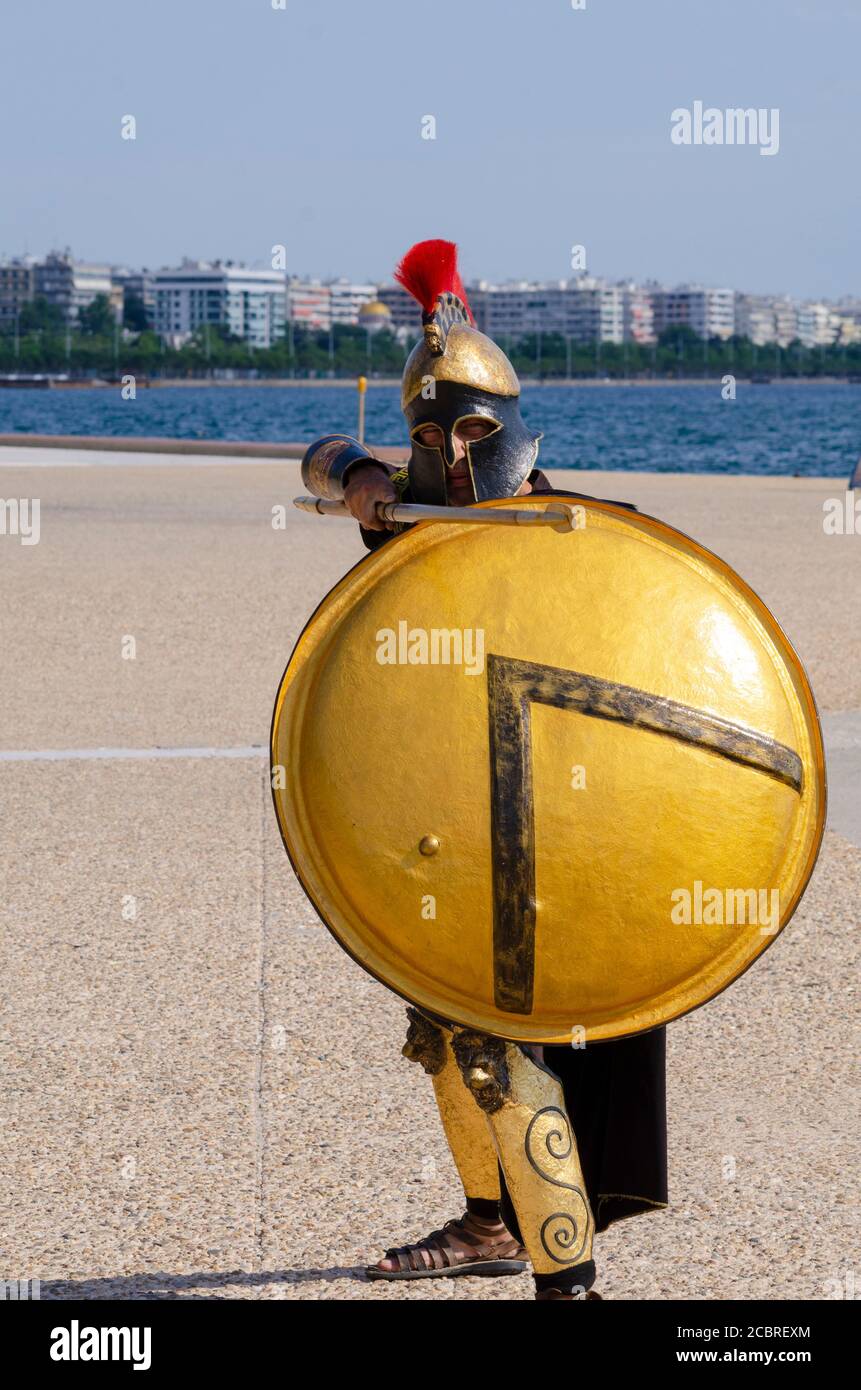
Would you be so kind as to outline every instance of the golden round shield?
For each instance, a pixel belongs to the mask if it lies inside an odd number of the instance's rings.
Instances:
[[[823,744],[814,700],[801,662],[765,605],[724,562],[667,524],[610,503],[583,502],[578,529],[421,523],[362,560],[325,597],[297,642],[278,692],[272,727],[273,790],[279,823],[291,861],[317,913],[355,960],[403,997],[440,1018],[519,1041],[550,1043],[617,1038],[664,1024],[715,996],[752,964],[789,920],[807,884],[820,846],[826,809]],[[517,507],[545,508],[552,493],[517,499]]]

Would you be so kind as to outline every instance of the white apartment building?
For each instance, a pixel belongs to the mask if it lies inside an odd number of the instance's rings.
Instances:
[[[829,346],[837,341],[841,330],[841,317],[830,305],[819,302],[808,302],[799,304],[797,311],[797,336],[804,346],[810,348]]]
[[[331,314],[332,323],[353,325],[358,324],[360,311],[363,305],[370,303],[378,298],[377,288],[375,284],[355,284],[344,278],[329,283]]]
[[[749,338],[757,347],[776,342],[781,347],[786,347],[798,338],[798,308],[794,301],[784,297],[750,295],[738,293],[736,297],[736,333]]]
[[[105,296],[110,302],[116,318],[121,319],[123,308],[123,293],[121,287],[115,284],[112,277],[112,268],[108,265],[86,263],[72,261],[72,289],[71,310],[73,318],[78,318],[81,309],[89,306],[98,296]]]
[[[158,270],[153,277],[155,329],[164,338],[179,347],[203,324],[221,325],[253,347],[267,348],[283,337],[286,318],[286,278],[283,272],[272,270],[256,270],[221,262],[185,261],[179,268]]]
[[[478,328],[502,345],[537,332],[564,332],[564,310],[561,299],[565,282],[546,284],[535,284],[523,281],[496,285],[481,281],[467,288],[467,294]]]
[[[59,307],[68,323],[77,320],[81,309],[87,307],[100,295],[105,296],[110,302],[117,320],[122,318],[123,296],[121,287],[113,283],[111,266],[74,261],[69,253],[50,252],[43,260],[34,262],[34,294]]]
[[[622,288],[590,277],[582,277],[576,280],[541,283],[517,282],[498,286],[482,282],[466,289],[479,328],[504,346],[525,336],[537,333],[558,334],[581,343],[597,341],[622,343],[624,331],[624,294]]]
[[[334,324],[358,325],[361,307],[377,299],[377,285],[370,283],[354,283],[345,278],[332,281],[308,280],[295,278],[290,280],[287,290],[287,307],[288,317],[294,325],[301,326],[310,330],[327,331]]]
[[[845,296],[835,303],[834,307],[836,311],[841,317],[849,319],[861,325],[861,300],[849,296]]]
[[[619,286],[622,295],[623,341],[649,346],[656,341],[654,326],[654,309],[651,291],[647,288],[631,282],[624,282]]]
[[[764,346],[776,341],[776,332],[775,317],[772,302],[768,297],[744,294],[737,294],[735,310],[736,330],[739,335],[747,338],[757,346]]]
[[[728,289],[715,289],[694,285],[683,285],[675,288],[655,287],[651,290],[654,312],[654,330],[657,336],[665,329],[677,325],[687,325],[701,338],[730,338],[735,331],[735,291]]]
[[[774,300],[773,306],[776,342],[782,347],[787,346],[798,338],[798,303],[786,297]]]
[[[624,295],[622,286],[609,284],[589,277],[583,277],[568,285],[564,295],[565,309],[565,333],[578,343],[602,342],[621,344],[624,340]]]
[[[839,311],[836,315],[837,336],[836,341],[840,344],[852,344],[861,342],[861,321],[853,314],[847,314]]]
[[[319,281],[307,281],[295,279],[290,281],[287,292],[287,313],[291,323],[311,330],[328,330],[332,321],[332,299],[330,286]]]

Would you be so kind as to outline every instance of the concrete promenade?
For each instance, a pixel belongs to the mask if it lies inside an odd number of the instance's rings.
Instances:
[[[301,488],[295,461],[0,447],[0,499],[40,498],[40,543],[0,534],[2,891],[0,895],[2,1163],[5,1176],[0,1279],[39,1278],[44,1298],[530,1299],[531,1280],[450,1280],[388,1285],[363,1281],[363,1263],[460,1213],[458,1189],[423,1072],[400,1058],[404,1007],[336,948],[293,879],[272,813],[265,758],[273,698],[293,643],[314,605],[364,550],[353,523],[304,515],[288,505]],[[600,1290],[606,1298],[828,1298],[861,1281],[858,1259],[857,945],[861,908],[861,535],[825,535],[822,502],[843,495],[840,480],[559,472],[558,484],[634,503],[698,538],[734,565],[772,608],[806,663],[828,735],[832,817],[816,875],[796,918],[763,959],[716,1002],[669,1027],[670,1210],[615,1226],[596,1243]],[[286,530],[272,530],[272,507],[287,506]]]

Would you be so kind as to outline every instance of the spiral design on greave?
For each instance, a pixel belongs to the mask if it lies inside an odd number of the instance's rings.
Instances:
[[[548,1216],[542,1224],[540,1232],[541,1243],[546,1254],[555,1262],[562,1265],[576,1264],[583,1253],[586,1241],[585,1222],[581,1229],[572,1214],[556,1212]],[[568,1252],[562,1255],[556,1251]],[[578,1239],[582,1228],[582,1238]]]
[[[568,1212],[554,1212],[543,1220],[540,1232],[542,1246],[549,1258],[561,1265],[577,1264],[584,1251],[588,1235],[590,1214],[587,1200],[582,1188],[553,1172],[553,1165],[565,1164],[574,1150],[574,1138],[568,1118],[559,1107],[545,1107],[532,1117],[525,1136],[524,1147],[529,1164],[542,1180],[575,1194]]]
[[[574,1145],[573,1135],[567,1115],[560,1108],[549,1106],[537,1111],[529,1123],[524,1142],[526,1154],[531,1166],[542,1178],[556,1186],[579,1192],[579,1187],[566,1181],[540,1165],[544,1161],[544,1150],[554,1163],[562,1163],[571,1155]]]

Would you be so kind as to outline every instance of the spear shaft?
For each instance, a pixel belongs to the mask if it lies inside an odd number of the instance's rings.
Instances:
[[[377,514],[381,520],[410,524],[421,521],[439,521],[470,524],[523,525],[548,525],[559,531],[578,530],[580,509],[555,500],[544,508],[484,508],[426,505],[411,503],[377,503]],[[293,505],[303,511],[324,516],[348,517],[352,515],[343,501],[303,496],[293,499]]]

